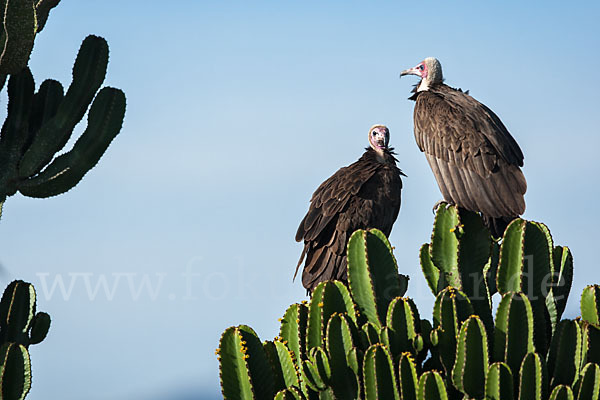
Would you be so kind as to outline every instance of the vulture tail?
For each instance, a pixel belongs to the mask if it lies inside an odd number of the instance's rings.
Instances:
[[[517,216],[511,217],[498,217],[496,218],[483,215],[482,216],[485,225],[486,225],[490,231],[491,235],[495,238],[502,238],[503,234],[507,227]]]

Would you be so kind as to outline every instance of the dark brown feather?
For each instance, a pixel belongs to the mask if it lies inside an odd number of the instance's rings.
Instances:
[[[421,151],[425,152],[441,192],[446,201],[472,211],[480,212],[485,216],[494,235],[500,237],[507,222],[522,214],[525,210],[524,196],[527,186],[525,178],[520,168],[523,164],[523,153],[500,119],[490,109],[467,94],[441,83],[433,86],[427,90],[415,93],[411,98],[416,101],[414,112],[415,138]]]
[[[321,281],[332,279],[346,281],[346,247],[349,237],[357,229],[379,228],[388,237],[399,212],[402,183],[401,179],[402,171],[398,168],[392,151],[386,151],[382,157],[369,148],[358,161],[339,170],[319,186],[312,196],[309,210],[299,226],[296,235],[296,241],[304,241],[304,248],[295,273],[305,259],[302,281],[305,288],[311,292]]]

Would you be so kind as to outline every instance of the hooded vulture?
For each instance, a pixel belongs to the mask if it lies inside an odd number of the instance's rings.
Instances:
[[[388,147],[389,139],[389,129],[383,125],[374,125],[369,131],[368,137],[370,146],[358,161],[339,170],[319,186],[312,196],[309,209],[299,226],[295,238],[297,242],[304,241],[304,248],[296,269],[295,277],[301,264],[305,261],[302,277],[303,286],[310,292],[322,281],[335,279],[347,282],[346,248],[349,238],[354,231],[359,229],[378,228],[388,237],[400,210],[402,182],[401,178],[402,172],[396,165],[393,149]]]
[[[427,58],[416,66],[401,72],[400,76],[409,75],[417,75],[422,79],[416,86],[410,99],[416,102],[414,110],[414,133],[419,149],[424,152],[444,198],[448,202],[468,210],[481,213],[493,236],[500,238],[509,222],[525,212],[524,196],[527,186],[525,178],[520,168],[523,164],[524,156],[519,146],[496,114],[487,107],[462,90],[452,88],[443,83],[442,67],[436,58]]]

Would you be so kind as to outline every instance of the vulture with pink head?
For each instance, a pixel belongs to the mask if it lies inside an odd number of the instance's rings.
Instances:
[[[523,164],[524,156],[517,143],[496,114],[487,107],[462,90],[452,88],[443,83],[442,67],[436,58],[427,58],[416,66],[404,71],[399,75],[417,75],[422,79],[416,86],[410,99],[416,102],[414,110],[414,134],[419,148],[425,155],[434,174],[445,201],[468,210],[481,213],[493,236],[501,237],[508,223],[525,212],[524,196],[527,186],[525,178],[520,168]]]
[[[302,277],[303,286],[311,293],[321,281],[332,280],[347,281],[347,270],[346,247],[351,234],[356,230],[361,229],[378,228],[388,237],[400,210],[402,182],[401,178],[402,172],[396,165],[393,149],[388,147],[389,139],[389,129],[382,125],[375,125],[369,131],[369,146],[358,161],[339,170],[319,186],[312,196],[308,212],[299,225],[296,235],[296,241],[304,241],[304,248],[297,266],[295,277],[301,264],[305,261]]]

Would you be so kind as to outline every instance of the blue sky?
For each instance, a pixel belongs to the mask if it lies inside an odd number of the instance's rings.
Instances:
[[[448,85],[465,88],[499,115],[523,149],[528,183],[526,218],[547,223],[557,244],[570,245],[575,257],[575,280],[566,315],[578,316],[578,299],[585,284],[598,283],[596,246],[600,122],[597,72],[600,68],[599,3],[582,1],[576,7],[560,2],[452,2],[182,1],[62,1],[37,39],[30,64],[37,84],[50,77],[68,84],[77,49],[88,33],[106,37],[111,51],[106,84],[124,89],[128,103],[124,128],[100,162],[74,190],[53,199],[36,200],[16,195],[6,202],[0,228],[0,259],[5,271],[2,286],[17,277],[33,282],[38,290],[38,307],[54,318],[49,338],[31,349],[34,382],[29,399],[220,399],[215,351],[221,332],[230,325],[245,323],[255,328],[263,340],[277,335],[278,319],[290,303],[306,299],[300,282],[290,281],[302,247],[293,238],[314,189],[336,170],[361,156],[369,127],[375,123],[388,124],[401,167],[406,173],[401,213],[390,237],[402,272],[411,275],[409,291],[423,315],[430,316],[433,299],[418,268],[418,248],[429,240],[433,218],[431,207],[441,196],[425,159],[416,146],[412,131],[412,102],[406,100],[415,79],[397,79],[400,71],[431,55],[441,60]]]

